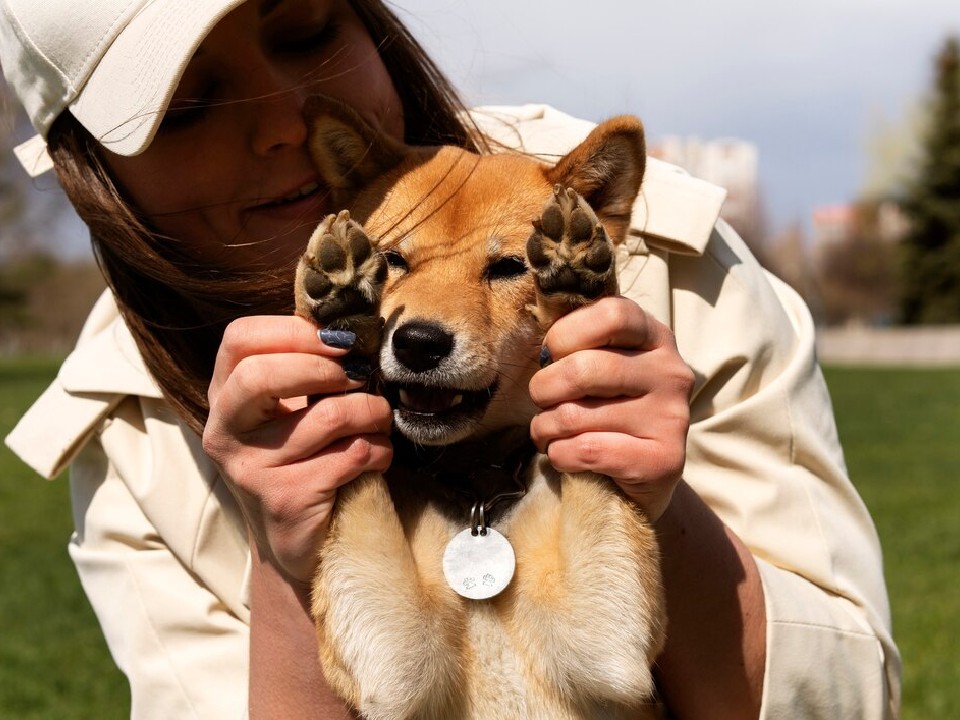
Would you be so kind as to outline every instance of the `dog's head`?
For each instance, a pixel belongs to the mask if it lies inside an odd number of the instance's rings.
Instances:
[[[456,147],[409,147],[377,134],[349,108],[319,97],[308,105],[311,151],[337,207],[347,208],[373,238],[390,266],[380,312],[386,323],[379,359],[384,393],[393,405],[396,428],[411,440],[424,445],[446,445],[504,428],[528,424],[535,412],[526,387],[537,366],[543,333],[529,309],[536,291],[526,255],[526,240],[556,184],[574,188],[590,204],[615,244],[624,238],[643,173],[645,157],[642,126],[635,117],[619,117],[599,125],[584,142],[551,167],[528,156],[508,152],[481,156]]]

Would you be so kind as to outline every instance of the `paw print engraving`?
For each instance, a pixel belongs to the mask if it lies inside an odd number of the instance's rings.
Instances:
[[[476,579],[472,577],[468,577],[463,580],[463,584],[464,588],[468,590],[473,589],[476,585]]]
[[[483,576],[482,580],[482,584],[486,587],[490,587],[494,586],[496,582],[496,578],[492,574],[488,573]]]

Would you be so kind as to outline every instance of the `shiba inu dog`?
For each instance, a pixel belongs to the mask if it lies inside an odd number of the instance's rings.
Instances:
[[[654,718],[652,664],[664,641],[663,603],[655,539],[642,513],[606,478],[588,474],[559,474],[530,444],[528,426],[536,411],[526,386],[538,367],[544,331],[563,314],[600,296],[617,294],[614,245],[623,240],[644,170],[643,126],[633,117],[619,117],[600,124],[583,143],[552,166],[519,154],[478,155],[453,147],[408,147],[376,133],[348,108],[319,97],[310,103],[311,151],[341,213],[329,216],[313,235],[298,268],[295,287],[298,312],[322,326],[355,332],[354,355],[376,367],[375,383],[394,408],[395,460],[386,475],[364,475],[341,489],[313,583],[313,610],[324,673],[334,689],[367,719]]]

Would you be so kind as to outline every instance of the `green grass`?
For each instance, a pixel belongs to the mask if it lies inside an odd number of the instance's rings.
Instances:
[[[851,476],[872,512],[884,547],[886,575],[890,592],[895,635],[904,662],[904,720],[960,719],[960,651],[956,648],[960,632],[960,420],[960,369],[940,370],[848,369],[833,368],[826,372]]]
[[[67,478],[48,483],[23,464],[3,445],[0,449],[0,717],[15,720],[109,720],[129,717],[129,694],[124,676],[113,665],[92,611],[84,595],[66,548],[72,528]],[[4,438],[21,414],[55,375],[57,363],[41,360],[1,361],[0,366],[0,436]]]
[[[951,720],[960,716],[960,653],[956,648],[960,630],[960,442],[960,370],[829,369],[827,375],[851,474],[873,515],[882,539],[896,635],[904,660],[904,720]],[[4,448],[0,448],[0,717],[21,720],[119,719],[129,716],[129,698],[125,680],[113,665],[65,549],[71,528],[67,482],[43,482]],[[0,437],[4,435],[55,373],[56,363],[38,360],[0,361]]]

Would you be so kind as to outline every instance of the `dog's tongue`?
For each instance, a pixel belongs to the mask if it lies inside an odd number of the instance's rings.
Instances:
[[[455,391],[435,388],[418,387],[401,389],[399,393],[399,400],[405,409],[421,413],[433,413],[445,411],[460,404],[463,399],[462,394]]]

